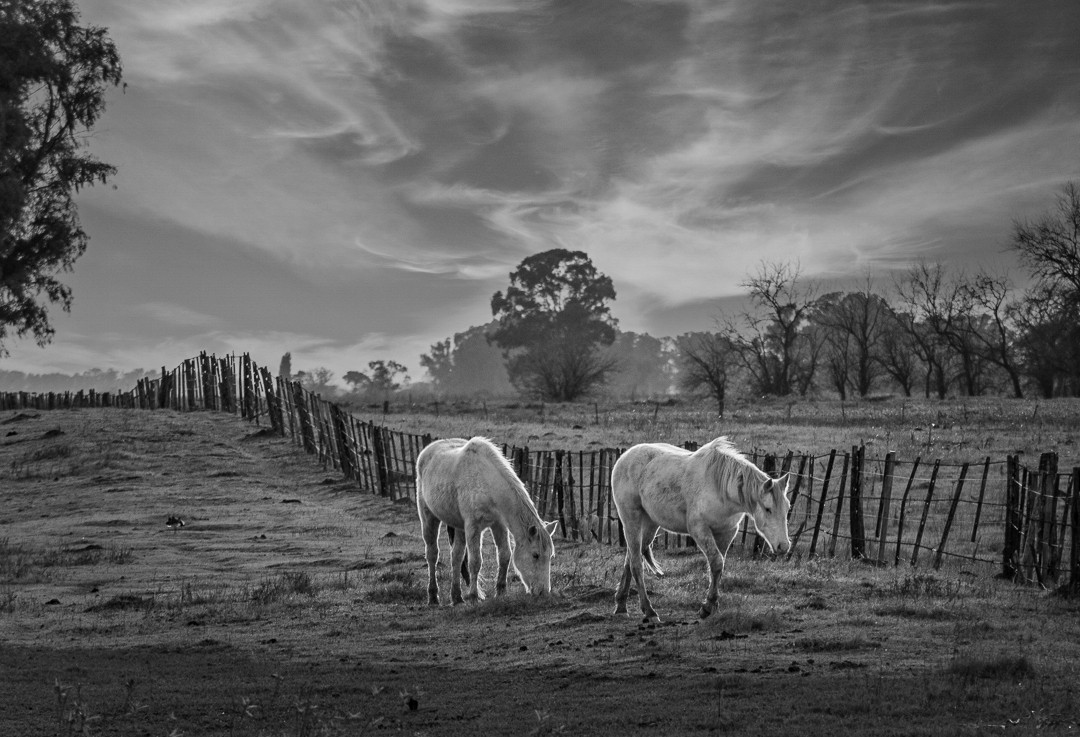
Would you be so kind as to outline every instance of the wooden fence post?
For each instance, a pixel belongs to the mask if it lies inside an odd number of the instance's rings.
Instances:
[[[353,479],[357,476],[352,456],[352,444],[349,440],[344,413],[336,404],[330,404],[331,416],[337,440],[339,461],[341,470],[346,479]]]
[[[371,429],[372,443],[373,463],[377,475],[378,483],[378,491],[381,496],[390,496],[388,470],[387,465],[382,428],[374,426]]]
[[[817,512],[810,548],[808,555],[810,558],[814,556],[819,535],[823,519],[823,514],[826,502],[828,489],[836,455],[836,449],[830,451],[824,478],[821,485],[821,496],[819,500]]]
[[[973,523],[970,542],[974,543],[977,539],[977,533],[981,517],[981,514],[988,477],[991,459],[988,455],[985,459],[984,465]]]
[[[886,453],[882,478],[881,497],[875,533],[878,538],[878,553],[877,560],[878,564],[884,564],[885,551],[887,544],[892,486],[896,460],[896,454],[893,450]]]
[[[564,450],[555,450],[553,456],[549,456],[553,466],[551,477],[552,482],[553,500],[556,506],[560,528],[564,538],[568,537],[567,527],[564,510],[565,503],[564,472],[563,466],[564,454]]]
[[[906,504],[916,476],[916,473],[921,461],[921,457],[916,457],[903,494],[900,503],[894,565],[899,565],[901,554],[901,550],[905,517]]]
[[[1055,553],[1054,547],[1057,507],[1057,503],[1060,492],[1058,480],[1058,455],[1053,452],[1045,453],[1046,459],[1046,466],[1042,481],[1043,508],[1044,514],[1039,535],[1041,580],[1044,583],[1053,583],[1057,581],[1059,560]]]
[[[832,537],[830,541],[828,553],[829,557],[834,557],[842,515],[843,504],[849,464],[850,458],[849,454],[845,453],[842,467],[837,499],[837,505],[834,516],[832,532]]]
[[[1018,455],[1008,455],[1006,462],[1006,489],[1004,543],[1002,553],[1002,577],[1007,580],[1013,580],[1017,572],[1017,560],[1019,549],[1019,531],[1020,519],[1019,506],[1021,496],[1020,492]]]
[[[1072,533],[1070,559],[1070,593],[1074,595],[1080,595],[1080,467],[1074,467],[1072,473],[1072,490],[1071,523]]]
[[[316,455],[318,451],[316,444],[310,411],[305,391],[299,381],[295,381],[292,386],[293,390],[294,404],[298,416],[302,446],[308,454]]]
[[[938,570],[941,564],[944,551],[949,533],[961,495],[969,464],[965,462],[962,466],[954,494],[945,523],[941,539],[937,549],[933,565],[934,569]]]
[[[920,522],[913,548],[911,563],[912,567],[916,566],[922,539],[931,504],[937,477],[941,461],[937,459],[934,465],[923,506]]]
[[[865,446],[852,446],[852,463],[849,493],[850,499],[849,506],[851,541],[851,559],[856,560],[866,557],[865,546],[865,535],[862,502],[863,468],[865,460]]]

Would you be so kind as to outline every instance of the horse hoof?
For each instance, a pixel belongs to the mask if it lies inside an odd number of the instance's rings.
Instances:
[[[712,610],[703,606],[699,610],[698,615],[700,619],[704,619],[710,616],[712,612]]]
[[[428,606],[431,607],[437,607],[439,606],[439,602],[437,598],[429,598],[428,602]]]
[[[650,615],[644,615],[642,622],[644,624],[660,624],[660,618],[655,614]]]
[[[615,608],[613,613],[616,615],[627,615],[627,607],[624,605],[620,605]]]

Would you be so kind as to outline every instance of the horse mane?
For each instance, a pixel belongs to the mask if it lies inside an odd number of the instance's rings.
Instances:
[[[704,461],[709,473],[714,479],[721,493],[727,493],[731,490],[738,494],[739,502],[747,509],[751,509],[761,485],[756,483],[752,491],[747,482],[758,481],[765,475],[756,465],[734,446],[726,436],[721,436],[702,446],[699,452],[704,451]],[[742,471],[747,473],[740,493],[737,478]]]
[[[471,452],[485,457],[496,465],[497,469],[508,485],[512,488],[522,504],[532,515],[523,517],[523,521],[534,524],[533,516],[539,519],[539,514],[534,503],[523,482],[514,470],[509,460],[502,452],[490,439],[480,436],[476,436],[467,441],[462,448],[463,453]]]

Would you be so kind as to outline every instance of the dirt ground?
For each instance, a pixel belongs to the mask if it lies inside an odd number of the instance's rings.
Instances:
[[[557,540],[552,597],[534,601],[514,581],[510,595],[475,605],[426,607],[425,567],[415,508],[363,492],[289,443],[225,414],[89,410],[0,414],[0,736],[56,734],[160,735],[477,734],[926,734],[1077,733],[1080,614],[1075,604],[980,576],[864,571],[856,565],[731,560],[718,614],[700,623],[693,615],[705,586],[704,563],[693,555],[659,554],[672,575],[650,587],[662,626],[610,614],[621,550]]]

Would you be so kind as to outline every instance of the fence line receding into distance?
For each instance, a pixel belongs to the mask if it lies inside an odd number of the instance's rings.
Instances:
[[[1018,456],[959,464],[919,458],[905,462],[891,452],[883,458],[867,458],[864,446],[818,454],[791,451],[781,457],[754,451],[751,458],[769,474],[796,470],[790,517],[793,556],[847,556],[874,564],[940,568],[946,562],[982,566],[1012,580],[1080,592],[1080,468],[1059,470],[1056,453],[1042,453],[1037,468],[1021,464]],[[0,410],[94,407],[221,411],[237,414],[278,436],[287,437],[364,489],[395,500],[415,493],[415,458],[433,436],[404,433],[358,419],[345,409],[256,364],[248,354],[219,357],[203,353],[154,379],[143,379],[128,392],[0,393]],[[621,524],[611,501],[610,470],[623,449],[541,450],[503,445],[502,449],[534,497],[542,517],[558,521],[562,537],[624,546]],[[736,538],[736,546],[758,555],[763,544],[745,524]],[[657,545],[676,548],[694,544],[686,536],[660,532]]]

